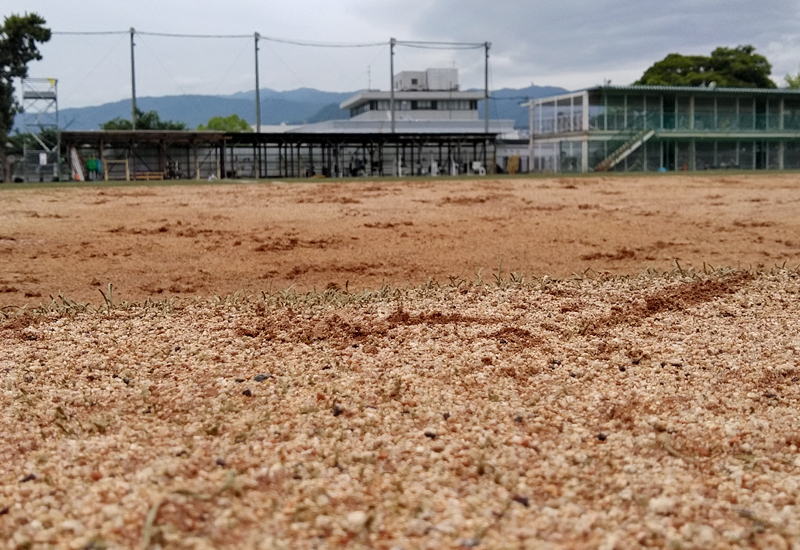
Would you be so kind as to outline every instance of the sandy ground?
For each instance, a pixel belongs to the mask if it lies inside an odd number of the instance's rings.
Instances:
[[[6,321],[0,329],[0,371],[3,377],[0,413],[0,538],[7,548],[515,548],[800,548],[800,367],[800,279],[794,271],[758,275],[736,273],[699,277],[665,276],[478,286],[463,284],[363,295],[259,296],[235,301],[187,301],[81,313],[76,305]]]
[[[0,321],[0,548],[233,548],[526,549],[743,548],[800,549],[800,279],[796,176],[589,178],[442,182],[0,190],[0,274],[4,277]],[[109,281],[116,286],[111,302],[99,296]],[[329,290],[306,293],[281,289],[288,285]],[[223,297],[244,287],[254,291]]]
[[[677,258],[682,266],[738,266],[758,268],[800,264],[800,175],[626,177],[441,181],[428,182],[281,184],[60,189],[0,189],[0,304],[37,304],[61,293],[72,300],[103,300],[97,289],[113,282],[120,296],[131,301],[172,295],[223,295],[241,290],[296,288],[415,286],[431,278],[444,283],[451,276],[471,278],[502,272],[563,277],[590,268],[599,272],[632,273],[651,267],[670,270]]]

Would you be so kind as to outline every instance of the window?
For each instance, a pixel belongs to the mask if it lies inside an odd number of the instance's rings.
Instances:
[[[418,83],[418,79],[414,78],[412,78],[411,81],[412,85],[417,85]]]
[[[716,129],[715,118],[715,101],[713,97],[695,97],[694,106],[694,129],[699,130],[712,130]],[[713,160],[712,162],[707,164],[713,164]],[[698,165],[698,169],[702,169]]]

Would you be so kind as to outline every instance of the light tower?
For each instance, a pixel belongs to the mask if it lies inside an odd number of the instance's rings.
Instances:
[[[24,156],[22,165],[24,181],[59,181],[61,176],[60,161],[60,136],[56,79],[38,78],[22,79],[22,90],[23,126],[27,135],[23,146]]]

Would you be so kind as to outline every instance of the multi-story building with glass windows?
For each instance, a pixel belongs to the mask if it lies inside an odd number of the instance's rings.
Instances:
[[[703,87],[603,86],[529,102],[531,171],[563,172],[734,169],[800,169],[800,91],[785,89],[750,89]]]

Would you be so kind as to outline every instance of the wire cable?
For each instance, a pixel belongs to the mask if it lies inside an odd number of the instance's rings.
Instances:
[[[279,43],[298,46],[308,47],[331,48],[355,48],[384,47],[389,46],[389,42],[359,43],[335,43],[309,42],[285,39],[278,38],[261,35],[260,38],[262,40]]]
[[[52,31],[51,34],[56,35],[111,35],[128,34],[131,32],[128,30],[124,31]]]
[[[161,37],[181,38],[218,39],[243,39],[247,38],[251,39],[255,36],[252,34],[247,35],[241,34],[222,35],[200,34],[192,34],[170,33],[140,31],[136,30],[133,34],[141,35]]]

